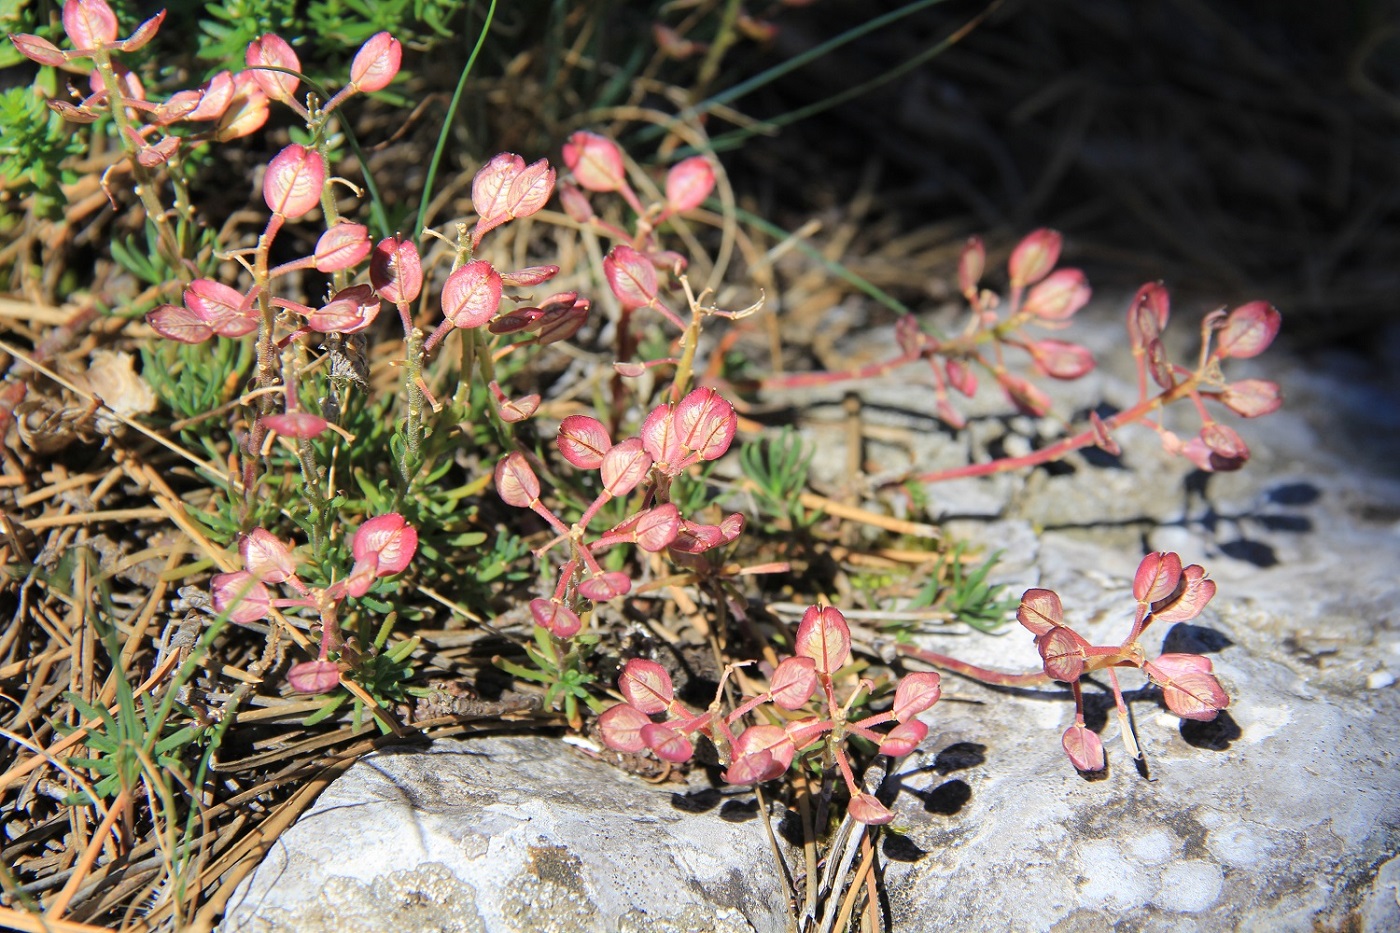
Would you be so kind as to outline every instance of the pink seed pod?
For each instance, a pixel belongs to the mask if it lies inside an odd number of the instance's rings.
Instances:
[[[396,574],[407,568],[417,550],[418,538],[416,531],[400,513],[387,513],[367,520],[356,532],[352,540],[352,556],[356,562],[367,562],[372,556],[376,562],[376,575],[381,577]]]
[[[325,178],[325,163],[320,153],[297,144],[289,144],[270,162],[264,177],[263,191],[266,204],[271,211],[291,219],[299,218],[319,205]]]
[[[794,644],[797,655],[812,658],[818,672],[828,676],[850,661],[850,631],[842,613],[833,606],[812,606],[807,609],[798,627]]]
[[[513,219],[530,215],[542,208],[552,193],[555,181],[555,173],[544,158],[527,166],[523,158],[513,153],[500,153],[481,168],[473,179],[472,192],[473,206],[479,216],[472,237],[473,248],[477,246],[487,232]]]
[[[1095,361],[1090,351],[1085,347],[1064,341],[1052,339],[1045,339],[1026,344],[1037,369],[1046,375],[1059,380],[1072,380],[1080,378],[1095,368]]]
[[[245,62],[252,72],[254,79],[269,98],[286,103],[291,102],[299,85],[299,77],[280,71],[265,70],[272,67],[300,73],[301,69],[299,59],[289,44],[279,36],[269,33],[254,39],[246,49]]]
[[[644,448],[648,452],[659,467],[668,472],[685,457],[677,429],[673,410],[669,405],[663,404],[652,411],[643,422],[639,432]]]
[[[538,500],[540,492],[539,481],[524,455],[518,451],[514,451],[498,462],[494,476],[498,494],[509,505],[520,508],[531,508]]]
[[[672,503],[666,503],[648,510],[637,516],[633,531],[637,545],[646,551],[654,553],[664,550],[675,540],[679,532],[681,519],[677,507]]]
[[[868,825],[883,825],[893,820],[893,814],[871,794],[860,792],[852,797],[848,809],[849,815],[858,822]]]
[[[725,782],[733,784],[751,784],[776,779],[786,772],[796,752],[796,747],[783,726],[763,724],[749,727],[737,736],[731,748],[732,764],[724,776]]]
[[[1025,237],[1012,252],[1008,265],[1011,287],[1015,289],[1034,284],[1047,276],[1058,262],[1062,243],[1061,235],[1054,230],[1043,228],[1035,231]]]
[[[606,427],[597,419],[584,415],[571,415],[561,422],[557,433],[556,444],[560,452],[569,463],[580,469],[598,469],[603,461],[603,457],[613,445]]]
[[[914,672],[904,676],[897,687],[892,711],[897,721],[903,723],[932,707],[941,698],[941,677],[935,672]]]
[[[166,15],[166,10],[162,9],[153,16],[141,23],[126,39],[116,43],[116,48],[127,53],[138,51],[154,39]]]
[[[405,304],[413,302],[420,293],[423,280],[420,256],[416,247],[411,241],[392,236],[379,241],[371,255],[370,276],[373,287],[383,299],[395,304]]]
[[[258,330],[258,315],[252,308],[245,295],[230,287],[209,279],[196,279],[186,288],[183,297],[186,306],[197,316],[206,320],[216,335],[233,338],[241,337]]]
[[[626,244],[619,244],[610,250],[603,263],[605,276],[614,295],[626,311],[656,304],[658,283],[655,267],[640,253]]]
[[[271,600],[267,587],[248,570],[231,573],[217,574],[210,581],[211,604],[216,613],[226,614],[229,621],[242,625],[246,625],[268,618],[271,611]]]
[[[387,32],[379,32],[366,41],[357,52],[352,62],[350,73],[352,84],[362,92],[371,93],[381,90],[391,82],[400,69],[402,50],[400,42]]]
[[[1068,728],[1062,738],[1062,747],[1076,769],[1087,772],[1102,771],[1105,766],[1105,759],[1101,740],[1098,735],[1082,724],[1077,723]]]
[[[239,550],[245,569],[261,582],[273,584],[281,583],[295,575],[294,561],[289,546],[276,536],[262,528],[255,528],[239,540]]]
[[[658,714],[669,708],[674,698],[673,684],[667,671],[659,663],[646,659],[637,658],[627,661],[619,678],[619,690],[627,701],[644,714]]]
[[[340,681],[340,673],[337,664],[328,660],[315,660],[298,663],[290,668],[287,675],[288,683],[295,691],[314,695],[328,692],[338,686]]]
[[[504,286],[516,288],[524,288],[536,286],[555,277],[560,271],[560,267],[555,265],[543,265],[539,266],[533,266],[509,272],[499,273]]]
[[[149,115],[150,122],[156,125],[165,126],[183,120],[187,120],[199,104],[202,96],[200,91],[192,89],[178,92],[172,95],[164,102],[158,105]]]
[[[579,584],[578,593],[593,602],[606,602],[625,595],[631,590],[631,578],[621,571],[598,574],[587,578]]]
[[[1220,711],[1229,707],[1230,699],[1213,674],[1210,660],[1197,655],[1183,654],[1164,654],[1154,662],[1145,663],[1144,668],[1151,680],[1163,689],[1164,700],[1170,711],[1184,719],[1203,721],[1213,721]]]
[[[362,262],[369,254],[371,247],[367,227],[362,224],[340,222],[323,233],[318,240],[314,253],[315,268],[320,272],[329,273],[348,270]]]
[[[225,69],[217,73],[201,87],[199,102],[195,109],[188,114],[186,119],[195,122],[215,121],[221,118],[232,102],[234,96],[235,84],[233,76]]]
[[[105,0],[66,0],[62,12],[62,21],[65,33],[75,49],[88,50],[110,45],[116,41],[119,28],[115,14]]]
[[[61,50],[47,39],[31,34],[11,34],[9,38],[16,49],[22,56],[43,66],[61,67],[69,60],[70,54]]]
[[[978,286],[985,271],[986,253],[984,244],[980,237],[974,236],[968,239],[960,255],[957,276],[960,293],[975,306],[978,302]]]
[[[488,385],[495,401],[498,414],[504,422],[513,424],[526,420],[532,416],[538,408],[542,397],[536,393],[529,394],[513,400],[507,396],[496,381],[492,380]]]
[[[788,657],[777,665],[771,678],[769,693],[774,703],[783,709],[795,710],[800,708],[808,702],[818,686],[814,659],[807,657]]]
[[[307,325],[311,330],[321,333],[355,333],[366,329],[376,318],[381,308],[381,301],[370,285],[362,283],[337,292],[329,302],[308,316]]]
[[[681,763],[689,760],[693,753],[693,745],[685,735],[668,725],[656,723],[649,723],[641,728],[640,735],[645,745],[661,760],[673,763]]]
[[[443,287],[441,300],[444,317],[457,327],[467,329],[480,327],[488,323],[498,312],[502,296],[502,279],[490,263],[481,259],[466,263],[451,273]]]
[[[879,746],[880,752],[893,758],[903,757],[915,750],[928,734],[928,726],[918,719],[911,719],[900,723],[884,736]]]
[[[676,406],[674,419],[680,442],[683,447],[699,454],[701,459],[708,461],[719,458],[727,451],[737,430],[738,419],[731,404],[711,388],[703,387],[691,391]]]
[[[1135,575],[1133,586],[1134,599],[1141,603],[1151,603],[1165,598],[1175,592],[1181,579],[1182,567],[1180,556],[1173,552],[1154,552],[1145,556],[1140,563]]]
[[[1171,623],[1186,621],[1196,618],[1204,609],[1216,593],[1216,584],[1205,576],[1204,568],[1196,563],[1183,568],[1180,580],[1172,595],[1152,603],[1153,619],[1158,622]]]
[[[619,703],[600,714],[598,721],[599,734],[605,745],[614,750],[629,754],[637,754],[647,747],[641,736],[641,731],[645,726],[653,724],[647,715],[628,703]]]
[[[581,630],[582,622],[578,615],[559,601],[536,598],[530,602],[529,607],[534,620],[553,635],[560,638],[571,638]]]
[[[638,486],[645,479],[652,466],[652,458],[643,448],[641,440],[634,437],[614,445],[604,454],[599,468],[604,490],[615,497],[625,496]]]
[[[1251,358],[1262,352],[1273,342],[1281,326],[1281,315],[1272,305],[1262,301],[1254,301],[1236,308],[1229,312],[1217,335],[1216,355],[1221,358]]]
[[[1040,588],[1032,588],[1024,592],[1017,613],[1017,620],[1036,636],[1047,634],[1055,628],[1063,625],[1063,611],[1061,601],[1057,593],[1052,590]]]
[[[1274,382],[1256,379],[1245,379],[1226,385],[1218,395],[1218,400],[1236,413],[1247,418],[1259,417],[1274,412],[1281,406],[1283,401],[1280,387]]]
[[[213,134],[214,139],[219,142],[225,142],[250,135],[263,127],[269,115],[269,99],[254,79],[251,72],[246,71],[232,77],[232,93],[228,103],[220,115]]]
[[[1072,683],[1078,680],[1084,670],[1088,645],[1087,641],[1069,628],[1061,626],[1055,628],[1043,635],[1037,637],[1036,646],[1043,659],[1045,673],[1052,679],[1067,683]]]
[[[1067,320],[1088,303],[1092,293],[1084,273],[1078,269],[1061,269],[1055,271],[1031,288],[1021,309],[1042,320],[1059,322]]]
[[[978,383],[976,375],[970,367],[960,360],[950,359],[945,362],[945,371],[949,384],[958,392],[969,399],[975,396]]]
[[[1043,391],[1022,377],[1003,371],[996,374],[997,380],[1007,397],[1020,413],[1042,418],[1051,409],[1051,400]]]
[[[672,166],[667,174],[665,185],[667,206],[674,212],[685,212],[700,206],[713,190],[715,183],[715,176],[713,168],[705,157],[696,155],[685,159]]]
[[[181,139],[176,136],[165,136],[158,143],[138,146],[137,162],[144,167],[151,168],[166,164],[174,155],[181,143]]]
[[[315,438],[329,429],[329,421],[311,413],[298,411],[279,414],[262,416],[259,420],[265,428],[279,435],[301,439]]]
[[[570,339],[577,334],[587,320],[591,305],[587,299],[577,299],[573,293],[565,293],[569,298],[568,302],[549,299],[541,309],[543,313],[534,328],[536,334],[535,341],[537,345],[544,346]]]
[[[215,333],[207,315],[184,306],[165,304],[159,306],[145,316],[146,323],[161,336],[182,343],[195,344],[210,340]]]
[[[588,190],[598,192],[619,191],[625,183],[625,167],[621,151],[614,142],[597,134],[581,131],[573,134],[563,147],[563,160],[580,186]]]
[[[1140,287],[1129,307],[1127,322],[1131,346],[1136,349],[1144,348],[1149,342],[1158,338],[1165,327],[1169,318],[1170,305],[1169,294],[1161,282],[1146,284]]]
[[[560,202],[565,211],[566,215],[579,224],[588,224],[595,216],[590,202],[587,197],[578,186],[567,182],[560,184]]]

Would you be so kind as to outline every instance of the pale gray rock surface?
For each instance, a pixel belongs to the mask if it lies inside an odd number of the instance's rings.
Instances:
[[[230,900],[222,928],[225,933],[427,933],[637,931],[736,933],[782,929],[786,906],[769,845],[753,818],[731,823],[714,793],[691,797],[686,787],[655,788],[551,737],[524,736],[435,741],[430,748],[395,749],[368,755],[337,780],[274,846],[252,877]]]
[[[1086,687],[1090,726],[1101,730],[1110,765],[1106,775],[1087,780],[1071,768],[1058,743],[1074,712],[1067,690],[997,690],[947,675],[943,700],[925,715],[931,735],[884,785],[897,821],[879,837],[892,931],[979,930],[1400,930],[1400,607],[1400,402],[1392,374],[1355,374],[1344,355],[1299,361],[1274,351],[1229,373],[1277,379],[1289,397],[1282,413],[1236,425],[1255,455],[1243,472],[1205,477],[1162,454],[1151,431],[1125,430],[1121,466],[1072,457],[1070,470],[930,487],[930,514],[956,536],[1005,550],[997,578],[1014,589],[1050,585],[1062,594],[1068,620],[1094,641],[1120,642],[1131,619],[1130,579],[1145,549],[1171,549],[1207,567],[1220,593],[1200,619],[1145,636],[1147,648],[1206,653],[1233,700],[1217,723],[1185,723],[1166,713],[1158,692],[1131,671],[1121,676],[1147,763],[1144,778],[1123,748],[1109,692]],[[727,805],[688,813],[673,795],[612,770],[549,738],[442,742],[426,754],[380,754],[355,765],[280,842],[229,910],[225,930],[784,930],[781,889],[760,821],[727,822],[750,797],[727,790]],[[1030,419],[985,419],[955,439],[934,429],[919,388],[897,381],[865,384],[863,419],[905,439],[868,439],[866,455],[893,471],[955,463],[1048,430]],[[991,667],[1022,672],[1040,667],[1030,636],[1014,625],[1001,637],[954,631],[924,637],[928,647]],[[812,475],[833,491],[845,483],[841,391],[826,389],[784,398],[814,411],[803,432],[821,444]],[[1132,369],[1118,366],[1056,391],[1061,416],[1104,399],[1121,407],[1134,401]],[[1108,361],[1122,331],[1101,325],[1073,331]],[[977,399],[971,412],[1003,410],[994,397]],[[888,333],[864,331],[872,355]]]

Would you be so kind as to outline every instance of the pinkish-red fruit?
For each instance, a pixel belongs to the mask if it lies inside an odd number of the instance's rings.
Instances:
[[[1259,354],[1273,342],[1281,326],[1281,315],[1272,305],[1262,301],[1255,301],[1233,309],[1226,318],[1217,335],[1217,354],[1224,358],[1250,358]]]
[[[850,631],[842,613],[833,606],[812,606],[807,609],[799,625],[794,644],[797,655],[812,658],[818,672],[829,675],[850,661]]]
[[[664,712],[670,705],[674,697],[672,681],[664,667],[658,663],[647,659],[637,658],[627,661],[619,678],[619,691],[636,709],[648,715]]]
[[[298,663],[288,670],[288,683],[295,691],[314,695],[328,692],[338,686],[340,681],[340,674],[337,664],[327,660],[315,660]]]
[[[457,327],[467,329],[480,327],[488,323],[498,312],[502,296],[502,279],[490,263],[480,259],[464,264],[450,274],[442,290],[441,301],[444,317]]]
[[[934,672],[914,672],[904,676],[897,687],[892,711],[897,721],[904,723],[933,706],[941,698],[941,676]]]
[[[619,244],[610,250],[603,263],[605,276],[612,291],[624,309],[629,310],[653,305],[656,301],[658,284],[655,267],[640,253],[626,244]]]
[[[288,43],[279,36],[270,33],[252,40],[246,52],[245,61],[258,85],[269,98],[289,103],[293,98],[299,85],[299,77],[280,71],[268,70],[267,66],[300,73],[301,68],[299,59]]]
[[[685,159],[673,165],[667,174],[665,188],[667,206],[674,212],[684,212],[700,206],[713,190],[715,182],[714,171],[706,157],[696,155]]]
[[[400,68],[402,51],[400,42],[386,31],[374,35],[363,44],[353,59],[350,72],[351,82],[363,92],[373,92],[383,89],[393,80]]]
[[[371,255],[370,277],[373,287],[384,300],[397,304],[410,303],[419,296],[423,279],[420,256],[416,247],[411,241],[392,236],[379,241]]]
[[[359,264],[368,256],[371,248],[367,227],[361,224],[341,222],[328,229],[318,240],[314,253],[315,266],[318,271],[328,273],[347,270]]]
[[[1008,263],[1010,282],[1013,288],[1021,288],[1035,283],[1046,277],[1058,262],[1062,241],[1061,235],[1054,230],[1042,228],[1026,236],[1014,249]]]
[[[573,173],[578,184],[585,189],[598,192],[618,191],[625,183],[625,169],[621,151],[616,144],[602,136],[584,131],[573,133],[562,149],[565,164]]]
[[[270,163],[264,177],[263,191],[266,204],[271,211],[291,219],[300,217],[319,205],[325,177],[325,163],[320,153],[297,144],[289,144]]]
[[[63,6],[62,19],[65,33],[76,49],[89,50],[115,43],[119,28],[115,14],[105,0],[66,0]]]
[[[1065,731],[1062,740],[1062,746],[1073,764],[1080,771],[1092,772],[1104,770],[1105,764],[1102,742],[1098,735],[1081,724],[1075,724]]]
[[[598,419],[583,415],[573,415],[565,418],[560,424],[557,435],[556,444],[561,453],[570,464],[581,469],[597,469],[602,465],[603,457],[613,444],[606,428]]]

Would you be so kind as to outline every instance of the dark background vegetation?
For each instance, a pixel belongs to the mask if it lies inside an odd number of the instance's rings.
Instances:
[[[863,173],[877,172],[877,202],[897,218],[896,231],[937,224],[1008,235],[1046,224],[1066,232],[1070,258],[1087,268],[1095,284],[1129,288],[1149,278],[1164,278],[1177,294],[1224,302],[1265,296],[1284,310],[1293,340],[1373,341],[1377,326],[1396,321],[1400,305],[1400,14],[1393,2],[1207,2],[1203,0],[1010,0],[940,56],[848,103],[748,143],[737,162],[754,169],[753,183],[779,213],[838,208],[849,201]],[[948,36],[988,8],[985,3],[947,2],[930,7],[844,47],[818,66],[804,68],[738,103],[755,116],[781,115],[880,75]],[[900,3],[826,2],[786,12],[768,59],[786,58]]]

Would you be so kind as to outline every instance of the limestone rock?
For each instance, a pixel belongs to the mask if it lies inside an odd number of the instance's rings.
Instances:
[[[393,749],[371,755],[353,765],[276,844],[248,882],[231,898],[222,928],[225,933],[362,933],[430,931],[434,933],[632,931],[743,933],[783,929],[787,905],[766,838],[747,808],[728,808],[717,791],[656,788],[592,759],[555,738],[534,736],[439,741],[424,749]]]

